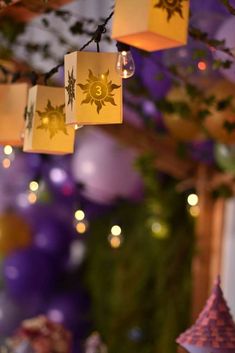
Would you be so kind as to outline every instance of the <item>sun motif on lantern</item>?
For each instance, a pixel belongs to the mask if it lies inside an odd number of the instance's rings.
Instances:
[[[106,105],[105,103],[109,103],[115,106],[116,104],[114,99],[114,95],[113,90],[120,88],[121,86],[113,83],[109,78],[109,69],[106,73],[95,76],[90,69],[89,72],[88,78],[86,84],[78,84],[78,85],[86,95],[85,99],[80,104],[95,104],[97,109],[98,115],[102,107]]]
[[[30,130],[28,131],[30,132],[32,128],[33,123],[34,111],[34,104],[32,103],[31,102],[29,110],[26,110],[26,123],[27,121],[26,125],[26,129]]]
[[[41,129],[49,132],[50,136],[50,138],[52,138],[60,131],[67,135],[69,135],[68,134],[65,123],[65,115],[64,111],[65,105],[55,106],[55,107],[52,105],[50,100],[49,99],[46,108],[45,106],[45,111],[41,112],[42,111],[37,111],[38,114],[40,118],[40,124],[37,128],[37,129]]]
[[[182,19],[183,17],[182,9],[183,3],[182,5],[183,1],[188,1],[186,0],[159,0],[155,7],[157,7],[167,11],[167,18],[168,22],[177,12],[179,14]]]
[[[73,102],[75,99],[75,89],[76,80],[74,77],[73,67],[70,74],[69,70],[68,73],[68,84],[65,88],[68,94],[68,105],[71,105],[71,111],[73,108]]]

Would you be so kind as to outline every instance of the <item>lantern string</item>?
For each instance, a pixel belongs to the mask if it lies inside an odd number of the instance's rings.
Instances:
[[[3,74],[5,78],[5,82],[7,82],[8,76],[11,74],[12,78],[11,82],[13,83],[24,77],[29,78],[30,82],[31,80],[32,85],[36,85],[39,79],[41,78],[44,80],[44,84],[47,85],[48,81],[64,64],[64,60],[57,65],[51,69],[47,72],[42,74],[39,74],[34,71],[28,72],[24,72],[16,71],[18,72],[13,72],[7,69],[2,65],[0,63],[0,70]],[[82,51],[87,47],[93,42],[95,42],[97,46],[97,52],[100,52],[100,48],[99,44],[102,39],[102,33],[103,35],[106,31],[106,26],[111,19],[114,13],[114,11],[112,11],[102,24],[98,25],[97,29],[96,30],[93,34],[90,40],[87,41],[78,51]]]

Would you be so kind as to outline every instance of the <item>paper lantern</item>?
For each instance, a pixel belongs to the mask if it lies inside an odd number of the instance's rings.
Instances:
[[[25,129],[24,148],[24,152],[33,152],[53,154],[63,154],[72,153],[74,148],[75,131],[73,127],[65,125],[65,113],[64,92],[64,88],[42,86],[36,85],[29,90],[29,94]]]
[[[205,127],[211,137],[222,143],[229,144],[235,144],[235,120],[234,99],[232,99],[230,105],[224,109],[218,110],[216,106],[212,106],[210,109],[211,114],[205,119],[204,124]],[[222,80],[209,91],[209,94],[215,95],[217,101],[222,101],[228,99],[229,97],[233,97],[235,89],[235,85],[227,81]]]
[[[116,0],[113,24],[112,38],[138,48],[148,51],[153,51],[180,46],[186,44],[187,40],[189,9],[189,0],[141,0],[137,2],[136,0]]]
[[[4,145],[9,144],[13,146],[22,146],[22,138],[21,138],[24,127],[24,115],[27,102],[28,88],[27,84],[23,83],[15,84],[1,84],[0,87],[0,144]]]
[[[179,112],[169,113],[164,113],[163,117],[165,125],[169,131],[169,133],[173,136],[178,140],[187,142],[188,141],[198,141],[204,138],[200,124],[199,118],[197,117],[198,111],[200,108],[198,99],[191,100],[185,89],[182,87],[173,87],[167,95],[167,99],[174,104],[186,104],[190,107],[191,111],[191,116],[181,116]]]
[[[122,80],[115,70],[117,57],[116,53],[77,52],[76,52],[74,52],[65,56],[65,91],[66,113],[66,123],[70,124],[89,125],[122,123]]]

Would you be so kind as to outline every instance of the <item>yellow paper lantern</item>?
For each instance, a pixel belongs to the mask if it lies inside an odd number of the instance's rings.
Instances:
[[[64,92],[63,88],[36,85],[29,90],[29,96],[25,129],[24,146],[23,150],[26,152],[32,152],[52,154],[63,154],[72,153],[74,149],[74,145],[75,133],[74,128],[65,124],[65,113]]]
[[[165,112],[163,115],[164,122],[170,134],[178,140],[187,142],[188,141],[192,141],[201,140],[205,137],[202,131],[199,120],[197,116],[198,111],[200,107],[199,101],[197,99],[191,100],[184,87],[173,87],[166,98],[173,103],[186,103],[190,108],[191,112],[191,116],[182,116],[177,112],[170,114]]]
[[[216,106],[211,107],[210,110],[211,114],[205,119],[204,124],[205,127],[211,137],[222,143],[233,144],[235,143],[235,102],[232,98],[231,103],[226,109],[218,110]],[[209,94],[215,95],[217,101],[225,100],[229,97],[233,97],[235,90],[235,85],[227,81],[221,81],[210,90]]]
[[[29,246],[31,242],[31,232],[29,227],[27,223],[19,216],[12,212],[11,212],[0,215],[0,255],[6,255],[10,252],[15,250]]]
[[[28,89],[28,85],[24,83],[19,83],[15,84],[0,84],[0,144],[4,145],[8,144],[14,146],[22,146],[22,134],[24,127],[24,118],[25,110],[27,103]]]
[[[66,124],[88,125],[105,124],[113,124],[122,123],[122,78],[117,74],[116,69],[117,53],[76,52],[74,52],[65,56],[65,91],[66,113]]]
[[[114,17],[113,21],[112,38],[138,48],[148,51],[162,50],[168,48],[177,47],[186,44],[187,40],[189,9],[189,0],[142,0],[138,1],[134,0],[116,0],[115,7]]]

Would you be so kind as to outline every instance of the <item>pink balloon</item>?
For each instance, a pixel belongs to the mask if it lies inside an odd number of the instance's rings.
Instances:
[[[221,26],[219,28],[216,34],[216,39],[221,40],[225,40],[225,46],[230,49],[233,50],[235,49],[235,39],[234,32],[235,24],[235,20],[234,16],[233,16],[223,22]],[[222,68],[220,70],[221,74],[227,79],[235,83],[235,63],[233,63],[230,68],[226,69]],[[221,61],[231,60],[231,58],[228,54],[221,52],[223,51],[216,50],[215,55],[216,59],[223,60]]]
[[[83,195],[91,200],[100,203],[109,204],[117,198],[132,198],[137,196],[142,189],[142,184],[140,176],[134,168],[134,163],[137,156],[135,151],[127,149],[122,146],[108,135],[95,128],[88,128],[84,131],[84,135],[80,139],[77,150],[73,156],[72,167],[73,174],[76,181],[82,183],[84,187]]]

